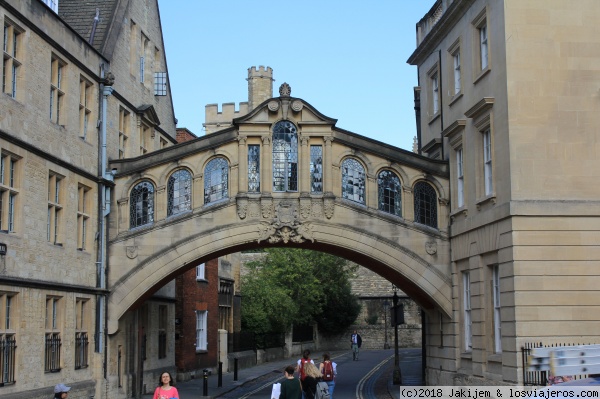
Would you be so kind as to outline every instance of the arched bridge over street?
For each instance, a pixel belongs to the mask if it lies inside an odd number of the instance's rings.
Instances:
[[[436,161],[336,127],[336,120],[325,116],[302,99],[282,96],[266,101],[244,116],[233,120],[232,126],[200,138],[135,158],[111,161],[109,167],[116,170],[112,210],[109,217],[108,332],[113,335],[119,328],[119,320],[126,312],[183,271],[218,256],[246,249],[270,246],[290,246],[323,251],[342,256],[373,270],[398,286],[426,309],[437,308],[450,317],[452,305],[449,243],[446,227],[448,223],[449,174],[446,162]]]

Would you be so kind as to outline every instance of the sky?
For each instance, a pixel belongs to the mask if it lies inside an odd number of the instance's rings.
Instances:
[[[248,68],[261,65],[273,68],[273,96],[278,97],[281,83],[287,82],[291,87],[291,96],[303,99],[323,114],[337,120],[337,127],[411,151],[416,130],[414,112],[413,87],[418,85],[417,68],[405,63],[416,47],[415,25],[434,4],[435,0],[326,0],[272,1],[268,2],[235,0],[158,0],[171,89],[178,126],[187,128],[198,136],[204,135],[203,126],[206,105],[211,104],[238,103],[248,100]]]

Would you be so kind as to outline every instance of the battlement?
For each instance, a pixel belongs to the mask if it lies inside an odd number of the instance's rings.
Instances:
[[[272,80],[273,72],[272,68],[267,66],[266,68],[262,65],[257,68],[255,66],[248,68],[248,79],[255,77],[266,78],[271,78]]]
[[[205,106],[205,122],[203,125],[207,134],[226,128],[232,125],[232,120],[241,116],[246,115],[249,111],[248,106],[248,102],[240,102],[237,111],[236,108],[236,103],[233,102],[229,103],[223,103],[221,106],[221,111],[219,111],[219,104],[209,104]]]

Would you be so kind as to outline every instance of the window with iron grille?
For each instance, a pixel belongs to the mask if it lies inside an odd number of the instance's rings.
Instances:
[[[167,94],[167,76],[166,72],[155,72],[154,75],[154,95],[157,96],[166,96]]]
[[[192,177],[190,172],[184,169],[180,169],[173,173],[169,178],[167,186],[167,215],[170,216],[176,215],[183,212],[191,210],[191,199]]]
[[[437,228],[437,195],[432,186],[424,182],[417,182],[414,187],[414,206],[415,222],[432,227]]]
[[[14,294],[10,293],[0,293],[0,381],[0,387],[7,384],[11,384],[15,382],[16,348],[16,344],[15,321]]]
[[[44,368],[45,372],[55,372],[60,371],[61,367],[61,325],[60,302],[60,298],[56,297],[46,297],[46,314],[45,327],[46,331],[45,336],[45,357]]]
[[[260,145],[248,145],[248,192],[256,193],[260,192]]]
[[[310,177],[311,193],[318,194],[323,193],[323,176],[322,145],[310,145]]]
[[[273,161],[273,191],[278,192],[296,192],[298,189],[298,172],[297,168],[298,162],[298,144],[297,131],[295,125],[288,121],[280,121],[274,126],[273,133],[273,147],[272,151]]]
[[[398,216],[402,216],[401,203],[401,187],[400,180],[394,172],[388,170],[384,170],[379,173],[378,180],[378,196],[379,210]]]
[[[365,194],[366,176],[364,168],[361,163],[356,160],[351,158],[347,158],[342,163],[342,198],[354,201],[365,205]]]
[[[463,307],[464,329],[464,339],[465,351],[472,351],[472,330],[471,307],[470,274],[467,270],[466,272],[463,272]]]
[[[75,321],[75,369],[79,369],[88,367],[88,299],[84,298],[77,298],[75,310],[76,314]]]
[[[204,203],[206,204],[215,202],[228,197],[228,164],[227,159],[220,157],[211,160],[206,166],[204,175],[205,179],[204,184]]]
[[[495,264],[492,268],[492,276],[493,298],[494,316],[493,320],[494,328],[494,347],[495,353],[502,353],[501,328],[501,313],[500,290],[499,266]]]
[[[130,229],[154,222],[154,186],[149,182],[145,181],[136,185],[131,192],[130,199]]]

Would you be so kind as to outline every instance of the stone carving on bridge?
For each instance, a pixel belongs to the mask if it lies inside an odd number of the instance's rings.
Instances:
[[[130,259],[134,259],[138,256],[137,247],[138,246],[127,246],[126,249],[126,256]]]
[[[302,243],[308,240],[314,242],[312,227],[309,223],[300,223],[298,219],[297,203],[293,202],[285,202],[281,201],[278,205],[275,217],[271,223],[266,222],[262,222],[259,228],[259,237],[257,242],[266,241],[273,244],[282,242],[286,244],[289,242],[298,243]]]
[[[240,219],[245,219],[247,214],[248,206],[248,200],[245,198],[238,198],[237,201],[237,212]]]
[[[331,219],[333,217],[335,204],[334,202],[334,198],[326,198],[328,197],[324,198],[324,212],[327,219]]]
[[[279,91],[281,97],[290,97],[291,93],[291,86],[287,83],[285,82],[280,86]]]
[[[433,255],[437,253],[437,243],[434,241],[429,241],[425,243],[425,248],[426,252],[430,255]]]
[[[263,218],[264,218],[268,219],[273,217],[273,203],[271,198],[262,198],[261,201],[261,209]]]

